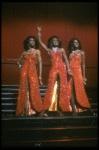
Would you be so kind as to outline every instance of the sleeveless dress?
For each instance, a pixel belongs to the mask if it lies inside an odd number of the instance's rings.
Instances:
[[[90,108],[91,107],[86,94],[84,87],[83,79],[82,75],[81,64],[81,56],[79,53],[78,55],[70,56],[70,62],[69,67],[70,71],[73,75],[74,83],[75,90],[77,102],[79,105],[80,106],[84,108]]]
[[[64,111],[70,111],[70,97],[71,91],[70,84],[67,83],[67,74],[66,70],[65,65],[63,62],[62,58],[62,54],[61,52],[57,50],[56,52],[52,51],[50,55],[51,55],[52,64],[51,67],[49,74],[48,83],[48,87],[46,92],[45,95],[43,103],[43,108],[44,110],[48,110],[52,104],[52,99],[53,93],[56,89],[57,83],[56,78],[57,74],[59,74],[60,80],[60,90],[59,94],[60,92],[59,98],[60,96],[59,100],[59,104],[60,108]],[[56,100],[55,103],[57,103]]]
[[[22,114],[24,111],[26,103],[28,104],[26,105],[29,105],[28,107],[30,108],[30,104],[29,102],[30,101],[26,100],[26,80],[28,77],[29,83],[29,91],[28,95],[30,92],[31,103],[31,107],[35,109],[38,113],[39,112],[42,110],[42,101],[41,96],[39,90],[39,84],[36,68],[35,64],[36,60],[36,56],[32,54],[26,54],[24,57],[24,64],[22,68],[21,67],[20,78],[19,94],[18,96],[17,107],[16,114]],[[25,101],[29,101],[27,102]]]

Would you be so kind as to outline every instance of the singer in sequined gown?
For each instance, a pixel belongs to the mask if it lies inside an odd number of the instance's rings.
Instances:
[[[43,103],[43,110],[54,111],[57,111],[60,116],[63,116],[63,112],[69,112],[70,110],[70,96],[71,92],[67,82],[67,71],[71,76],[71,73],[69,71],[69,65],[65,51],[62,47],[61,49],[61,42],[57,36],[52,36],[48,41],[48,46],[45,45],[41,40],[41,35],[40,30],[41,32],[41,27],[37,26],[38,32],[38,36],[39,42],[44,49],[45,50],[46,50],[50,58],[51,62],[51,68],[49,73],[48,84],[47,91],[46,91]],[[62,56],[63,58],[64,56],[65,64],[63,62]],[[44,114],[44,111],[43,112],[42,114]],[[66,64],[66,68],[65,66]],[[67,67],[67,70],[66,69]]]
[[[19,115],[33,115],[42,110],[42,102],[39,90],[39,82],[42,84],[42,75],[41,77],[42,71],[42,64],[40,51],[37,49],[39,45],[38,40],[33,36],[28,36],[24,42],[24,46],[25,52],[23,52],[19,59],[18,58],[17,65],[21,68],[20,75],[20,80],[19,91],[17,105],[16,114]],[[37,59],[39,63],[39,81],[38,80],[37,72],[36,67],[36,63]],[[23,60],[23,65],[21,65],[21,64]]]
[[[84,88],[84,84],[86,84],[87,78],[86,80],[85,73],[85,52],[81,50],[82,48],[80,41],[76,38],[72,38],[74,39],[71,39],[68,46],[69,54],[69,63],[70,61],[69,68],[70,70],[73,75],[70,80],[71,84],[71,102],[73,113],[73,115],[75,115],[79,112],[85,111],[86,109],[90,109],[91,107],[89,102]],[[75,89],[75,94],[74,91],[74,87]]]

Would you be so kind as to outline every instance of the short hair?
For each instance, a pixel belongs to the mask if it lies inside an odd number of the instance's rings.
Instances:
[[[52,49],[52,42],[53,38],[57,38],[58,42],[59,42],[58,47],[61,48],[62,42],[58,40],[60,39],[56,36],[53,36],[48,39],[48,43],[47,47],[51,49]]]
[[[27,51],[29,48],[29,39],[32,38],[35,40],[35,44],[34,48],[37,49],[39,47],[39,43],[37,39],[33,36],[29,36],[24,40],[23,45],[24,43],[24,49]]]
[[[70,53],[74,50],[75,50],[74,46],[74,42],[73,44],[74,40],[77,40],[79,44],[79,50],[83,49],[82,48],[81,42],[76,38],[72,38],[69,43],[68,48],[68,49]]]

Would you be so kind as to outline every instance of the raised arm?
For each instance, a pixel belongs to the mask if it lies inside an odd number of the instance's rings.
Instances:
[[[41,86],[43,84],[42,81],[42,63],[41,54],[39,50],[37,50],[37,56],[39,64],[39,79]]]
[[[71,75],[72,75],[72,74],[69,69],[69,64],[66,53],[64,49],[62,49],[63,57],[64,57],[67,70],[68,74]]]
[[[82,58],[82,72],[84,84],[86,84],[87,78],[86,80],[85,73],[85,52],[83,50],[81,54]]]
[[[41,39],[41,35],[40,30],[41,32],[41,27],[37,26],[38,34],[38,38],[39,42],[44,49],[45,50],[48,52],[49,52],[49,48],[47,48],[47,46],[43,43]]]

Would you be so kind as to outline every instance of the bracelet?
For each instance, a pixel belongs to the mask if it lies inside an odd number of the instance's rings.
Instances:
[[[70,71],[68,67],[67,71]]]
[[[38,33],[38,36],[41,36],[41,33]]]
[[[23,65],[19,65],[19,68],[23,67],[21,66]]]

